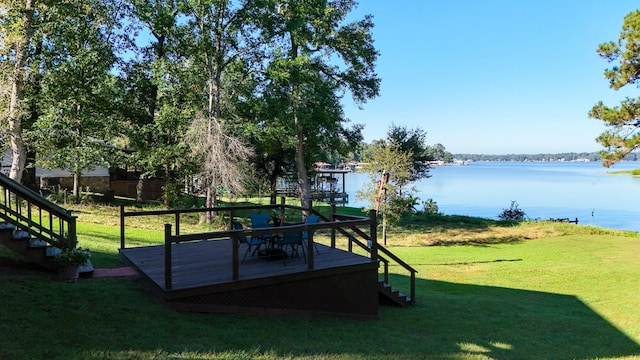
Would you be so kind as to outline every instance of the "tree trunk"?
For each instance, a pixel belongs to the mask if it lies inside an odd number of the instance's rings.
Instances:
[[[76,202],[78,200],[79,192],[79,188],[80,188],[79,184],[81,176],[82,175],[78,172],[74,172],[73,177],[73,191],[72,193],[75,198],[76,198]]]
[[[291,94],[292,95],[293,109],[293,115],[294,125],[296,129],[296,142],[295,161],[298,177],[298,186],[301,205],[302,209],[309,209],[311,205],[311,191],[306,169],[304,157],[304,130],[300,121],[298,114],[300,103],[300,96],[298,86],[294,85]],[[290,37],[291,44],[290,55],[291,59],[296,59],[298,56],[298,45],[294,36],[291,32]],[[308,211],[303,211],[304,215],[308,215]],[[291,77],[296,77],[294,73]]]
[[[383,234],[383,243],[385,247],[387,244],[387,217],[386,212],[383,212],[383,222],[382,226]]]
[[[15,45],[15,63],[10,85],[11,86],[8,118],[10,146],[12,154],[12,162],[9,177],[17,182],[21,181],[27,156],[22,135],[21,112],[21,103],[23,99],[23,92],[25,80],[25,72],[24,68],[27,60],[27,50],[32,32],[32,21],[34,10],[34,4],[35,0],[25,0],[22,21],[22,33]]]
[[[144,194],[144,189],[145,181],[144,177],[141,176],[138,180],[137,184],[136,185],[136,202],[143,202],[145,201]]]
[[[206,194],[206,203],[205,207],[210,208],[214,208],[216,205],[217,190],[213,184],[209,184],[207,187]],[[215,213],[211,211],[207,211],[206,213],[205,211],[205,221],[206,223],[210,223],[212,222],[215,215]]]
[[[277,203],[277,176],[271,176],[270,179],[269,183],[270,183],[269,187],[270,195],[270,204],[272,205],[276,205]]]
[[[301,127],[298,123],[298,118],[294,115],[296,126],[298,129],[296,135],[296,149],[295,160],[298,176],[298,186],[301,203],[301,207],[305,209],[309,208],[311,204],[311,193],[304,157],[304,135]],[[304,214],[307,214],[306,210]]]
[[[172,196],[170,187],[171,185],[170,173],[169,164],[165,164],[165,178],[164,199],[164,206],[167,210],[169,207],[169,200],[170,196]]]

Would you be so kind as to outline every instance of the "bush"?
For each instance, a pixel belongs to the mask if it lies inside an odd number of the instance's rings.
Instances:
[[[526,214],[523,210],[519,208],[519,206],[516,201],[511,201],[511,205],[509,209],[503,209],[503,210],[498,216],[499,220],[504,220],[523,221]]]
[[[438,214],[439,212],[439,208],[436,201],[435,201],[431,198],[424,201],[423,202],[423,213],[429,215]]]

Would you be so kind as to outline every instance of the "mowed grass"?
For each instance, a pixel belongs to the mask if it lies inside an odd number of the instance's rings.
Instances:
[[[463,217],[433,217],[429,219],[410,219],[392,232],[387,240],[391,250],[418,270],[416,306],[406,308],[381,307],[378,321],[358,321],[346,319],[179,313],[156,303],[136,278],[81,279],[76,285],[57,282],[54,275],[30,270],[18,264],[1,273],[0,359],[440,359],[640,359],[640,239],[636,234],[568,224],[523,223],[517,224]],[[118,266],[119,229],[109,210],[79,209],[79,235],[82,246],[91,248],[95,267]],[[162,227],[156,230],[149,220],[128,219],[127,237],[132,243],[145,244],[162,241]],[[393,265],[391,283],[402,289],[408,283],[407,274]]]

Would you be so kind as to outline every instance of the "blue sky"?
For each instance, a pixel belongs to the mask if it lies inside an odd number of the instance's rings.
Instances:
[[[483,0],[458,0],[436,1],[414,0],[360,0],[360,4],[352,15],[357,18],[369,13],[374,16],[374,41],[380,55],[377,65],[377,73],[382,80],[380,96],[366,103],[360,111],[347,96],[343,101],[346,115],[352,122],[365,124],[364,135],[367,142],[385,137],[391,124],[424,129],[427,133],[427,145],[442,144],[451,153],[480,153],[487,154],[585,152],[598,151],[602,148],[594,140],[605,128],[601,122],[587,117],[588,110],[600,100],[611,106],[617,105],[625,96],[640,97],[640,91],[634,87],[617,91],[610,90],[602,72],[610,65],[595,54],[599,43],[617,40],[626,14],[640,7],[637,2],[617,0]]]

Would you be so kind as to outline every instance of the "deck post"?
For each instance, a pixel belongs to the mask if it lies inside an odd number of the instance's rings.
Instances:
[[[334,200],[330,205],[330,213],[331,211],[330,217],[330,221],[335,223],[336,219],[335,221],[336,205]],[[331,231],[331,248],[335,249],[336,245],[336,228],[332,226]]]
[[[76,247],[78,243],[77,234],[77,230],[76,226],[77,216],[71,216],[71,217],[68,222],[67,227],[68,225],[68,238],[70,242],[70,248],[76,248]]]
[[[171,228],[171,224],[165,224],[165,289],[168,290],[172,289],[172,253]]]
[[[374,262],[378,260],[377,249],[377,212],[372,209],[369,211],[370,225],[370,229],[371,243],[370,250],[371,258]]]
[[[238,249],[239,241],[239,237],[236,233],[231,236],[232,242],[232,280],[235,280],[234,281],[239,279],[239,253]]]
[[[124,249],[125,247],[125,214],[124,205],[120,205],[120,249]]]
[[[411,297],[411,304],[414,304],[415,306],[415,277],[416,279],[415,271],[411,271],[410,293]]]

